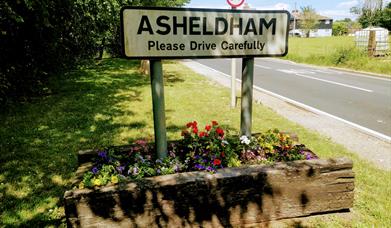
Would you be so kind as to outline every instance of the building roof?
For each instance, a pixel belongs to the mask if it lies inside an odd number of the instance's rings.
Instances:
[[[297,19],[295,20],[300,20],[302,18],[302,14],[297,10],[293,10],[295,11],[292,11],[291,15]],[[318,15],[319,20],[331,20],[333,19],[325,16],[323,16],[318,14],[317,17]]]

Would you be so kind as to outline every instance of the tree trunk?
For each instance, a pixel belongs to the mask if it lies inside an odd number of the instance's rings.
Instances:
[[[103,38],[102,42],[99,48],[99,54],[97,58],[99,60],[101,60],[103,57],[105,42],[105,38]]]

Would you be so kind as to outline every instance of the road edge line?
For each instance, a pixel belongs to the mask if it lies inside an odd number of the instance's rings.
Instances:
[[[388,143],[391,143],[391,137],[390,137],[379,132],[373,130],[352,122],[326,112],[310,106],[294,100],[275,93],[257,86],[253,86],[256,90],[260,91],[277,98],[287,102],[305,109],[308,111],[321,115],[327,116],[328,117],[339,121],[351,126],[377,138],[383,140]],[[218,70],[212,68],[196,61],[192,60],[192,62],[194,62],[204,67],[214,71],[226,77],[231,78],[231,76]],[[241,82],[240,78],[235,81]]]

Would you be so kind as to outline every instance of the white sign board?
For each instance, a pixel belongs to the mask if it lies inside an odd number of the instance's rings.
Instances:
[[[146,59],[161,58],[203,58],[244,57],[284,56],[287,52],[289,17],[289,11],[230,10],[214,9],[157,8],[126,7],[121,10],[122,42],[125,56],[129,58],[142,58]]]

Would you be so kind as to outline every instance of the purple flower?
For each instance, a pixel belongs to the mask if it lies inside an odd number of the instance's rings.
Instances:
[[[100,171],[99,170],[97,167],[93,167],[92,169],[92,173],[95,174],[96,174]]]
[[[120,166],[116,168],[119,173],[122,173],[124,171],[125,167],[124,166]]]
[[[195,167],[196,168],[200,170],[204,170],[205,168],[205,167],[199,164],[196,164]]]
[[[175,165],[174,167],[174,171],[177,172],[179,172],[179,165]]]
[[[160,174],[162,172],[160,171],[162,170],[158,169],[156,170],[157,174]]]
[[[100,157],[103,159],[107,159],[107,152],[105,151],[101,151],[103,152],[99,152],[98,155]]]
[[[162,160],[158,159],[156,161],[157,164],[162,164],[163,163]]]
[[[214,169],[210,166],[208,166],[206,170],[209,171],[215,171],[215,169]]]
[[[311,154],[307,153],[306,156],[306,160],[311,160],[312,158]]]

